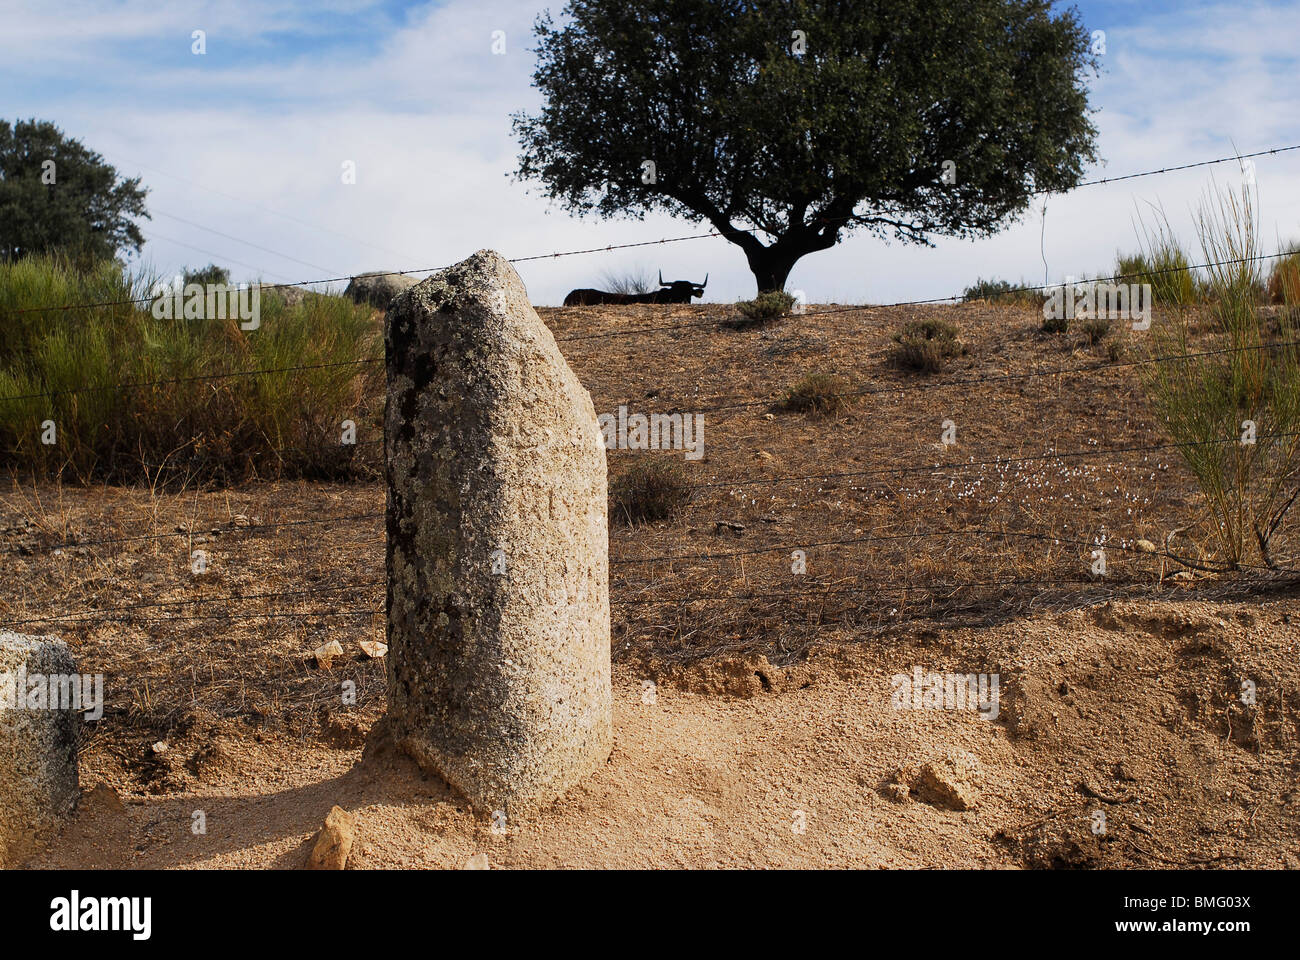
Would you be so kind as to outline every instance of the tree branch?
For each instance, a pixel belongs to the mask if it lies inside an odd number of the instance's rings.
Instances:
[[[927,228],[922,224],[907,223],[879,215],[864,216],[852,214],[847,218],[847,222],[863,225],[881,224],[894,228],[898,233],[909,235],[918,241],[929,245],[933,245],[926,235]]]

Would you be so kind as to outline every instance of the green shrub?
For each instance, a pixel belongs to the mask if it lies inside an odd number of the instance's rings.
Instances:
[[[939,372],[949,358],[965,354],[967,348],[957,339],[958,328],[946,320],[927,318],[906,323],[901,331],[893,335],[894,344],[889,355],[889,362],[898,368],[925,372]]]
[[[990,303],[1020,305],[1041,305],[1042,294],[1039,288],[1028,287],[1022,282],[1019,287],[1014,287],[1008,281],[992,279],[986,280],[981,278],[972,286],[966,288],[962,298],[964,302],[982,300]]]
[[[782,408],[789,411],[821,415],[831,415],[839,412],[848,406],[851,398],[845,396],[848,386],[845,381],[832,375],[821,373],[814,373],[805,376],[786,392],[781,404]]]
[[[380,448],[341,445],[341,421],[354,420],[361,441],[382,407],[382,364],[352,362],[380,356],[379,334],[366,310],[338,297],[310,296],[291,308],[279,295],[261,298],[259,328],[243,331],[237,319],[171,320],[154,318],[149,303],[119,303],[87,309],[9,313],[56,305],[144,299],[150,294],[149,277],[129,275],[120,264],[102,262],[83,274],[59,259],[43,258],[0,264],[0,312],[8,335],[0,340],[0,463],[49,475],[129,481],[146,476],[163,480],[235,481],[252,476],[348,476],[363,468],[359,450],[377,453]],[[57,444],[41,444],[42,423],[55,422]],[[276,370],[249,376],[220,376],[247,370]]]
[[[738,302],[736,306],[742,316],[749,323],[737,323],[744,326],[769,322],[788,316],[796,302],[796,297],[784,291],[771,291],[760,294],[752,300]]]
[[[85,313],[81,311],[39,310],[35,308],[84,303],[115,304],[99,308],[95,314],[106,323],[129,323],[137,309],[132,303],[120,303],[147,296],[150,278],[142,275],[132,276],[116,261],[96,261],[84,269],[78,269],[75,261],[64,255],[51,255],[46,257],[31,257],[0,263],[0,322],[3,334],[0,338],[0,370],[6,369],[15,358],[27,355],[49,331],[72,328]]]
[[[1202,203],[1197,216],[1197,229],[1205,262],[1242,261],[1208,269],[1206,284],[1214,330],[1212,342],[1191,345],[1188,312],[1180,308],[1166,323],[1152,325],[1149,355],[1172,358],[1143,366],[1144,382],[1160,421],[1165,424],[1204,495],[1211,533],[1218,543],[1220,559],[1232,567],[1241,564],[1254,549],[1266,564],[1273,565],[1270,545],[1300,492],[1300,350],[1270,340],[1257,307],[1261,282],[1258,263],[1258,228],[1248,188],[1243,187],[1240,195],[1218,191]],[[1255,443],[1240,443],[1247,420],[1254,423]],[[1205,355],[1217,347],[1226,352]]]
[[[1157,209],[1154,226],[1148,228],[1143,220],[1141,228],[1144,233],[1144,250],[1129,256],[1119,255],[1115,269],[1116,283],[1150,284],[1154,304],[1170,306],[1185,306],[1205,300],[1206,286],[1196,272],[1190,269],[1191,260],[1173,232],[1163,211]]]
[[[187,285],[193,283],[202,285],[215,284],[221,284],[226,285],[230,284],[230,273],[228,269],[209,264],[208,266],[195,270],[186,270],[183,274],[183,283]]]
[[[639,460],[622,473],[609,487],[613,516],[631,524],[673,519],[680,515],[692,498],[693,489],[687,481],[682,466],[665,456]]]
[[[1115,269],[1116,283],[1150,284],[1153,302],[1162,305],[1190,305],[1203,299],[1205,291],[1192,270],[1188,269],[1190,262],[1182,250],[1171,250],[1154,259],[1146,255],[1140,254],[1119,257]]]

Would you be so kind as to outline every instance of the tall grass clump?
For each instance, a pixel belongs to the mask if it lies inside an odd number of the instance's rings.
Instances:
[[[648,293],[658,289],[658,285],[647,275],[638,268],[626,272],[608,271],[602,274],[601,281],[602,288],[609,292],[625,295],[634,295]]]
[[[676,461],[661,456],[637,461],[610,484],[611,515],[627,524],[637,524],[678,518],[692,499],[693,491],[682,468]]]
[[[151,278],[110,262],[82,271],[55,257],[0,264],[0,309],[6,335],[0,339],[0,464],[80,480],[237,481],[254,475],[344,477],[361,469],[357,445],[343,445],[342,421],[354,420],[360,441],[380,406],[380,363],[353,363],[380,355],[379,334],[366,311],[341,298],[311,295],[292,308],[274,291],[262,290],[258,329],[242,330],[238,319],[157,319],[150,309]],[[77,310],[40,309],[70,304],[106,304]],[[53,423],[55,443],[43,443]]]
[[[850,405],[849,386],[845,380],[830,374],[815,372],[804,376],[786,391],[780,405],[783,410],[811,415],[830,416],[839,413]]]
[[[1144,220],[1139,220],[1140,233],[1144,239],[1144,249],[1135,254],[1118,256],[1115,270],[1116,282],[1151,286],[1153,303],[1165,306],[1187,306],[1203,300],[1209,290],[1191,267],[1191,260],[1171,228],[1163,211],[1158,209],[1153,225],[1148,227]]]
[[[893,335],[894,344],[890,350],[888,361],[897,368],[927,373],[940,372],[948,359],[965,354],[967,349],[957,338],[959,329],[953,324],[943,319],[928,318],[907,322],[900,331]]]
[[[1275,566],[1274,541],[1300,491],[1300,350],[1270,335],[1257,309],[1261,282],[1259,262],[1259,230],[1248,187],[1238,193],[1217,189],[1201,202],[1195,223],[1205,262],[1238,261],[1207,269],[1205,287],[1210,303],[1211,341],[1190,345],[1188,310],[1179,309],[1167,320],[1152,326],[1148,355],[1173,358],[1143,365],[1145,384],[1154,405],[1204,495],[1219,559],[1230,567],[1238,567],[1255,554],[1268,566]],[[1226,352],[1204,355],[1217,347]]]

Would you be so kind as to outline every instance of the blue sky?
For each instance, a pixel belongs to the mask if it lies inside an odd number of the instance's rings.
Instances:
[[[144,261],[163,272],[216,260],[238,276],[294,281],[380,269],[432,268],[490,246],[510,257],[691,234],[699,228],[665,217],[623,221],[576,220],[510,179],[517,151],[509,129],[509,113],[532,106],[530,27],[539,10],[564,4],[510,0],[445,0],[441,3],[289,2],[167,3],[0,0],[0,109],[6,119],[34,116],[53,121],[151,188]],[[1088,27],[1107,34],[1102,74],[1092,85],[1103,164],[1093,175],[1108,176],[1300,142],[1300,1],[1227,3],[1086,1],[1077,4]],[[972,242],[940,240],[934,249],[907,247],[861,236],[801,261],[790,281],[814,302],[880,302],[954,294],[982,275],[1034,282],[1108,270],[1118,250],[1136,247],[1136,213],[1160,204],[1183,237],[1191,238],[1191,211],[1213,180],[1224,186],[1240,183],[1240,168],[1228,164],[1053,196],[998,237]],[[592,285],[607,271],[640,270],[672,277],[710,273],[709,300],[728,300],[752,294],[752,279],[737,248],[718,238],[651,248],[525,264],[519,268],[536,303],[557,303],[570,287]],[[1255,161],[1265,240],[1300,239],[1300,152]],[[346,160],[356,165],[357,183],[343,185],[339,171]],[[492,32],[505,31],[506,55],[491,54]],[[194,30],[205,31],[206,54],[192,53]]]

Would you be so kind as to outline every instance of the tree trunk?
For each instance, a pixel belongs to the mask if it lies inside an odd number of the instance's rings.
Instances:
[[[755,251],[747,252],[747,258],[751,271],[755,277],[759,293],[782,291],[794,266],[802,254],[794,254],[765,247]]]
[[[743,249],[760,294],[775,291],[783,291],[793,268],[800,259],[808,254],[833,247],[838,239],[838,229],[819,229],[815,226],[800,226],[780,236],[769,246],[763,246],[753,231],[737,229],[721,218],[713,218],[714,224],[725,237]]]

